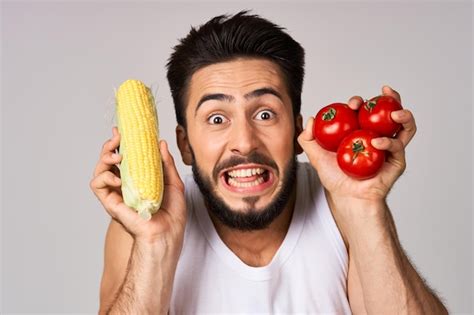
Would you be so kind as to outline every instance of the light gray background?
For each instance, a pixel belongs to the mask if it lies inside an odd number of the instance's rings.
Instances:
[[[408,168],[389,195],[389,204],[395,217],[402,244],[420,272],[444,299],[452,313],[472,313],[472,305],[472,6],[471,2],[443,3],[424,2],[278,3],[142,3],[104,1],[76,3],[12,2],[2,2],[2,81],[2,177],[2,313],[93,313],[97,311],[103,252],[104,235],[110,219],[89,189],[89,183],[102,143],[110,136],[113,123],[113,88],[128,78],[138,78],[156,88],[162,138],[168,139],[182,175],[190,172],[181,162],[174,138],[175,118],[165,71],[165,64],[173,46],[189,31],[190,25],[199,25],[215,15],[247,8],[285,27],[306,49],[307,61],[302,110],[305,119],[330,102],[348,100],[353,94],[368,97],[378,94],[383,84],[389,84],[401,93],[404,106],[411,109],[415,115],[419,130],[407,151]]]

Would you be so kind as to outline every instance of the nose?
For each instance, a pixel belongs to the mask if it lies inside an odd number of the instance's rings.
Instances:
[[[248,155],[258,148],[260,142],[259,141],[258,135],[255,129],[250,122],[245,119],[238,121],[234,121],[229,142],[229,147],[232,153],[239,155],[246,156]]]

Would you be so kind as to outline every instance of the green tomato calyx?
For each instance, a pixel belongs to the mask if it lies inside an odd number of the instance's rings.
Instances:
[[[334,119],[337,111],[332,107],[331,106],[328,110],[323,113],[322,118],[325,121],[330,121]]]
[[[352,150],[354,154],[352,158],[352,162],[353,164],[359,154],[364,154],[362,155],[368,156],[368,152],[365,149],[365,147],[362,140],[358,139],[352,145]]]

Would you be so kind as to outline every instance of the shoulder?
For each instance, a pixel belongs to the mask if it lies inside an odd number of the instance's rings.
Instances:
[[[308,179],[311,181],[317,181],[319,184],[319,178],[317,173],[313,166],[308,162],[298,162],[298,179],[303,176],[303,177]]]
[[[188,174],[184,176],[183,177],[183,181],[185,188],[185,196],[188,208],[193,205],[196,201],[196,194],[199,193],[199,189],[194,179],[192,174]]]
[[[309,162],[298,162],[297,181],[297,190],[303,190],[304,192],[303,196],[312,195],[319,193],[323,191],[323,186],[322,186],[318,175],[316,171]]]
[[[185,196],[187,213],[187,217],[185,231],[184,240],[185,244],[190,234],[195,234],[197,226],[196,225],[196,212],[200,206],[200,200],[201,200],[199,188],[194,180],[192,174],[188,174],[183,177],[183,181],[185,188]]]
[[[317,172],[310,163],[299,163],[298,174],[298,184],[297,182],[298,191],[297,195],[303,200],[298,201],[307,207],[307,226],[312,228],[309,230],[317,231],[318,234],[324,233],[329,243],[336,249],[337,255],[346,273],[348,260],[347,247],[337,225],[329,205],[326,195],[325,189],[320,180]]]

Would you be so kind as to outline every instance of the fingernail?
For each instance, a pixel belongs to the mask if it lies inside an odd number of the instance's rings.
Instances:
[[[372,138],[371,143],[373,146],[378,146],[382,144],[383,143],[383,139],[375,138],[377,139],[373,139]]]
[[[402,119],[406,117],[406,113],[402,110],[403,111],[399,111],[395,112],[395,114],[398,119]]]

